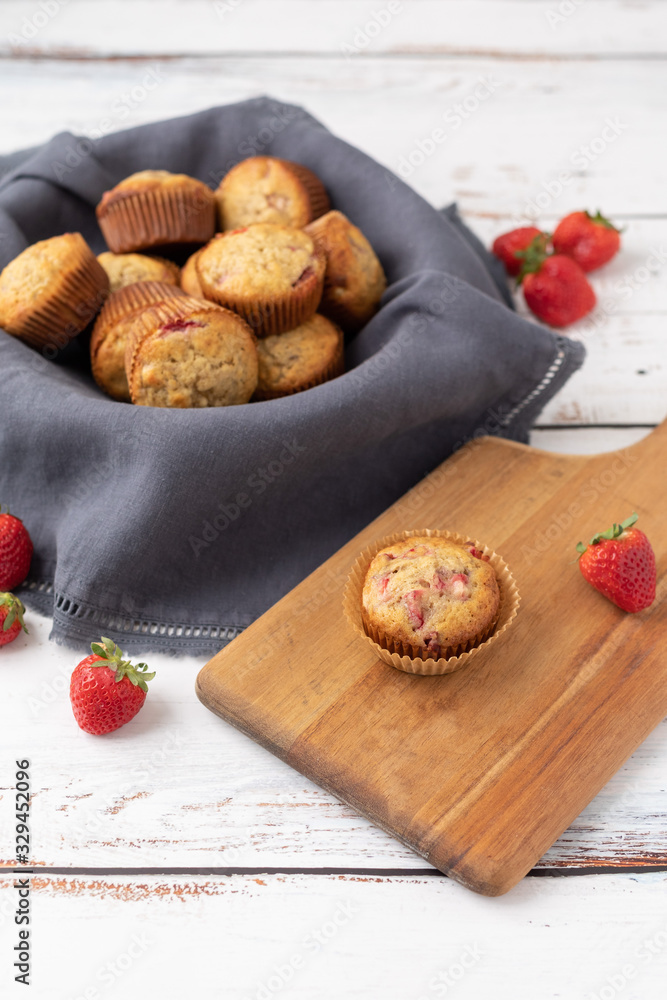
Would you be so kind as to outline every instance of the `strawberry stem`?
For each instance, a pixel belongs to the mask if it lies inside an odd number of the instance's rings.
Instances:
[[[115,671],[115,683],[119,683],[126,676],[133,686],[138,686],[142,691],[147,692],[147,683],[155,677],[155,672],[148,672],[147,664],[141,663],[134,665],[128,660],[124,660],[122,650],[111,639],[102,637],[99,643],[95,642],[91,643],[91,651],[102,658],[90,665],[94,667],[100,667],[105,666]]]
[[[4,620],[2,627],[3,631],[8,631],[17,619],[22,630],[27,634],[28,630],[24,623],[23,616],[25,612],[25,607],[18,597],[8,592],[0,592],[0,607],[7,607],[8,611]]]
[[[542,266],[548,254],[547,249],[547,244],[551,238],[551,234],[542,232],[534,238],[525,250],[519,250],[514,252],[514,256],[522,261],[522,266],[517,277],[517,285],[521,284],[526,275],[538,272]]]
[[[638,514],[634,512],[626,519],[620,523],[614,523],[611,528],[604,532],[598,533],[591,538],[589,545],[596,545],[605,540],[611,540],[620,537],[625,530],[633,526],[638,519]],[[579,542],[576,547],[577,552],[581,555],[587,550],[588,546],[581,542]]]
[[[589,220],[594,223],[615,231],[620,233],[622,230],[615,226],[609,219],[602,215],[599,208],[594,216],[588,211],[585,213]]]

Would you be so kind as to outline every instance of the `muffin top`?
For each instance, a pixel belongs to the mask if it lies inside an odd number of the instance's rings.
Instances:
[[[472,545],[463,546],[441,537],[412,536],[384,548],[373,558],[366,575],[362,596],[362,605],[368,620],[388,637],[410,645],[420,646],[437,659],[441,651],[473,640],[485,632],[495,619],[500,603],[500,594],[494,569]]]
[[[313,218],[309,195],[298,173],[289,161],[269,156],[256,156],[245,160],[233,167],[223,179],[216,193],[223,229],[230,229],[261,222],[302,227]]]
[[[98,213],[102,211],[112,203],[145,192],[158,189],[185,189],[202,196],[207,200],[214,201],[214,194],[207,185],[197,179],[184,174],[175,174],[165,170],[144,170],[128,176],[104,194],[97,208]]]
[[[285,295],[313,274],[322,275],[325,265],[323,257],[318,253],[310,236],[300,229],[264,223],[222,233],[199,252],[196,262],[197,272],[205,294],[210,289],[243,299],[258,296]]]
[[[109,277],[110,289],[112,293],[121,288],[140,281],[153,281],[164,282],[175,285],[179,283],[180,270],[176,264],[163,258],[150,256],[136,253],[116,254],[108,251],[100,254],[97,258]]]
[[[341,354],[343,339],[342,331],[323,316],[316,314],[310,319],[294,329],[282,334],[268,336],[258,342],[259,366],[258,392],[292,392],[319,378],[334,364]]]

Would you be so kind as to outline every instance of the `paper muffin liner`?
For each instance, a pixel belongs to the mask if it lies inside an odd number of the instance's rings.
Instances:
[[[96,325],[112,325],[122,319],[130,313],[151,304],[173,297],[184,297],[188,294],[179,286],[164,282],[154,281],[143,281],[124,286],[112,293],[106,301],[96,321]]]
[[[472,658],[495,648],[506,635],[518,612],[520,597],[516,583],[506,563],[498,554],[477,540],[460,534],[443,530],[422,529],[398,532],[378,540],[362,552],[353,565],[344,590],[343,607],[346,618],[358,636],[374,650],[380,659],[399,670],[409,673],[430,676],[454,672],[468,665]],[[380,630],[366,627],[362,604],[362,594],[366,573],[373,558],[382,548],[415,536],[441,537],[461,545],[472,544],[486,556],[495,572],[500,592],[500,606],[495,620],[486,631],[471,642],[448,650],[448,655],[437,658],[422,658],[417,654],[420,647],[408,647],[404,644],[386,641]]]
[[[342,331],[340,331],[340,340],[335,356],[328,366],[318,376],[303,382],[293,388],[281,390],[257,389],[253,397],[253,401],[263,401],[280,398],[298,393],[324,383],[344,373],[344,347]]]
[[[311,221],[316,219],[330,210],[330,201],[326,190],[320,179],[308,168],[301,164],[292,161],[284,160],[283,163],[289,167],[303,185],[306,190],[311,209]]]
[[[213,236],[215,229],[215,200],[212,192],[204,184],[195,188],[163,185],[126,194],[99,206],[97,212],[98,222],[110,250],[115,253],[136,252],[154,247],[176,244],[205,243]]]
[[[325,269],[322,265],[319,275],[314,271],[299,288],[292,287],[289,292],[281,296],[256,296],[251,300],[230,294],[218,289],[202,280],[202,287],[207,299],[230,309],[240,315],[249,325],[258,338],[262,338],[286,332],[300,325],[312,317],[317,310],[322,294]],[[316,247],[315,255],[323,264],[323,255]],[[202,279],[201,271],[198,267],[198,276]]]
[[[69,269],[65,264],[59,276],[57,286],[47,301],[39,305],[17,325],[13,324],[11,332],[34,348],[41,351],[45,357],[55,357],[69,342],[86,328],[100,310],[108,295],[109,287],[108,277],[82,236],[72,251]]]

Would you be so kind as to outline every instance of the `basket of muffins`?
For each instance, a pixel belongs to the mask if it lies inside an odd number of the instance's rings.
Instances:
[[[91,372],[98,385],[113,400],[147,406],[182,408],[237,405],[289,396],[316,387],[344,373],[344,337],[357,333],[376,312],[387,283],[380,261],[363,233],[342,213],[331,209],[327,193],[318,176],[301,164],[270,156],[255,156],[234,165],[214,191],[198,179],[162,170],[145,170],[126,178],[104,194],[95,212],[108,249],[96,257],[80,233],[68,233],[43,240],[25,249],[0,272],[0,326],[48,358],[55,358],[73,339],[89,332]]]
[[[495,648],[516,617],[520,600],[516,584],[508,566],[498,554],[479,542],[450,531],[425,529],[420,531],[405,531],[381,539],[361,553],[352,568],[344,592],[344,612],[355,633],[387,664],[410,674],[435,675],[451,673],[467,665],[484,651]]]

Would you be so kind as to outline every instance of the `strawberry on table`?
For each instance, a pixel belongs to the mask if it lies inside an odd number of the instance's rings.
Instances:
[[[578,211],[568,215],[557,226],[551,239],[556,253],[567,255],[577,262],[585,272],[593,271],[606,263],[613,258],[620,248],[620,231],[605,217],[599,211],[593,216],[587,211]]]
[[[613,524],[612,528],[595,535],[587,546],[580,542],[577,546],[581,573],[592,586],[624,611],[637,612],[650,606],[654,602],[656,591],[656,566],[654,552],[646,535],[634,526],[639,516],[634,513],[623,522]]]
[[[75,718],[80,728],[93,735],[101,735],[114,731],[127,723],[139,712],[145,701],[148,682],[154,678],[155,672],[148,673],[146,663],[133,664],[123,658],[122,650],[109,639],[103,637],[100,642],[91,644],[92,653],[79,663],[73,672],[70,685],[70,698]]]
[[[525,251],[520,252],[523,263],[518,279],[523,288],[526,303],[535,315],[549,325],[556,327],[563,327],[579,320],[594,308],[596,301],[595,293],[579,265],[569,257],[559,254],[548,254],[544,240],[536,238]]]
[[[0,511],[0,591],[9,591],[16,587],[23,582],[28,574],[33,550],[33,545],[29,535],[22,521],[9,513],[4,513]]]
[[[495,240],[492,246],[492,251],[504,264],[508,274],[514,276],[518,275],[522,265],[522,260],[516,254],[527,249],[530,244],[538,237],[543,237],[546,244],[549,236],[543,233],[536,227],[521,227],[500,235]]]
[[[20,599],[10,593],[0,592],[0,647],[15,640],[21,630],[28,632],[23,620],[25,609]]]

